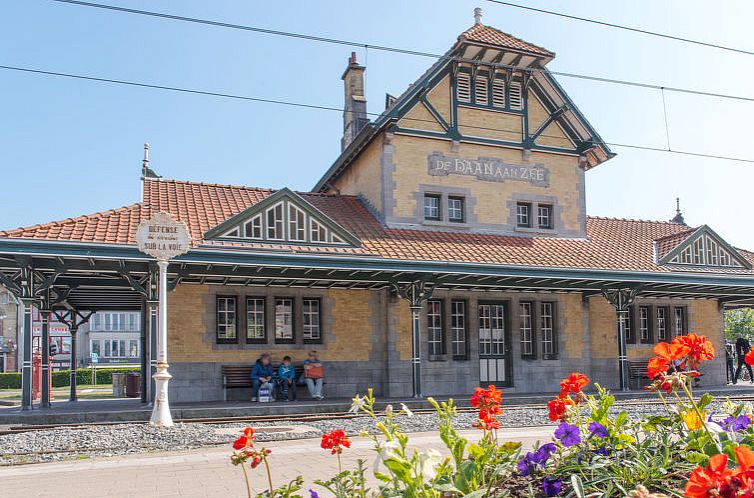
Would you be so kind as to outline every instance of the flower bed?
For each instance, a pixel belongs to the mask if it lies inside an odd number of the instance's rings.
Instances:
[[[322,436],[321,447],[337,457],[339,472],[327,480],[313,481],[333,497],[425,497],[429,498],[540,497],[564,496],[581,498],[614,497],[654,498],[669,497],[754,497],[754,452],[748,447],[754,444],[754,413],[749,406],[724,401],[719,413],[709,413],[713,398],[707,394],[695,398],[692,387],[701,363],[714,358],[714,347],[704,336],[690,334],[656,346],[646,372],[653,382],[647,389],[657,392],[665,412],[631,421],[625,411],[611,414],[614,397],[596,383],[594,395],[583,392],[591,382],[584,374],[574,373],[560,383],[561,393],[547,404],[554,431],[551,439],[526,452],[518,442],[499,441],[502,393],[494,386],[476,389],[471,398],[472,406],[479,410],[475,427],[482,431],[480,442],[473,444],[459,434],[454,424],[456,408],[452,400],[441,403],[429,398],[439,417],[438,432],[450,456],[444,456],[435,450],[420,451],[409,447],[410,437],[400,429],[401,418],[414,416],[404,404],[398,411],[389,406],[384,413],[375,413],[373,392],[353,398],[352,410],[373,418],[378,434],[360,433],[361,437],[371,439],[376,456],[373,474],[382,484],[371,489],[367,483],[365,462],[359,461],[355,469],[342,469],[340,455],[350,447],[350,438],[340,429]],[[315,490],[303,491],[303,476],[281,487],[275,487],[266,447],[254,447],[254,432],[250,427],[234,444],[232,463],[242,467],[250,497],[248,467],[265,466],[267,491],[257,496],[319,498]],[[745,360],[754,365],[754,349]]]

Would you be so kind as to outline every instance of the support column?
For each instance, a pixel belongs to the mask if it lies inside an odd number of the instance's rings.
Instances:
[[[44,309],[40,309],[41,329],[40,343],[41,355],[41,378],[40,382],[41,398],[40,404],[41,408],[47,408],[51,407],[50,398],[50,357],[49,324],[51,312],[47,308],[47,301],[45,301]]]
[[[77,401],[77,342],[78,324],[74,317],[69,327],[71,337],[70,354],[70,388],[69,401]]]
[[[155,387],[154,374],[156,373],[157,363],[156,353],[158,349],[158,335],[157,330],[158,324],[157,307],[158,309],[157,302],[148,302],[149,327],[148,328],[149,356],[149,395],[148,399],[150,404],[154,403],[155,397]]]
[[[421,312],[424,301],[431,297],[435,284],[422,280],[418,280],[410,283],[392,283],[393,288],[401,298],[406,299],[409,303],[412,316],[412,370],[413,394],[415,398],[419,398],[423,397],[421,381],[421,341],[422,337],[421,330]]]
[[[140,394],[142,403],[147,403],[149,399],[147,391],[147,387],[149,384],[148,376],[152,373],[149,372],[149,362],[147,346],[147,323],[148,315],[146,302],[143,298],[142,301],[140,319],[140,348],[141,352],[140,359],[140,367],[141,379]]]
[[[22,410],[32,410],[32,318],[34,300],[29,298],[25,298],[21,301],[24,308],[23,331],[23,336],[20,342],[22,347],[22,398],[21,402]]]
[[[603,295],[616,310],[619,324],[618,331],[618,357],[619,371],[620,391],[630,391],[628,361],[626,347],[626,335],[625,324],[628,319],[629,307],[633,302],[638,290],[637,288],[627,288],[603,289]]]
[[[155,385],[155,399],[150,424],[163,427],[169,427],[173,425],[172,417],[170,411],[168,393],[168,388],[169,380],[173,377],[168,373],[167,352],[167,279],[168,261],[158,261],[159,273],[159,283],[158,328],[159,332],[158,337],[158,357],[157,370],[154,375]]]

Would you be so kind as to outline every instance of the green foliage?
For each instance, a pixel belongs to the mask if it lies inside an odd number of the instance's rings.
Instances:
[[[733,342],[739,337],[747,337],[750,341],[754,340],[754,309],[746,309],[725,310],[725,336],[726,340]]]
[[[100,368],[96,370],[96,384],[112,384],[112,373],[125,373],[134,372],[138,373],[140,371],[138,367],[123,367],[121,368]],[[23,375],[19,372],[8,372],[6,373],[0,373],[0,389],[21,389],[21,377]],[[70,385],[70,370],[62,370],[60,371],[52,372],[52,387],[66,387]],[[92,384],[92,373],[91,369],[77,369],[76,378],[78,384]]]

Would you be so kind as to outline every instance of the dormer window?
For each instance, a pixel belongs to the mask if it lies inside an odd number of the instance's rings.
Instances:
[[[510,108],[516,110],[523,110],[523,100],[522,87],[520,82],[512,82],[510,85],[509,102]]]
[[[505,108],[505,104],[506,100],[505,95],[505,82],[503,78],[498,77],[493,79],[492,86],[492,103],[493,107],[501,108]]]
[[[484,74],[477,74],[475,77],[475,103],[481,105],[488,105],[488,77]]]
[[[463,72],[458,72],[456,83],[457,95],[458,102],[471,103],[471,78],[470,74]]]
[[[312,242],[327,242],[327,229],[321,224],[315,220],[312,219],[311,222],[310,237]]]
[[[659,264],[747,268],[751,268],[751,263],[735,249],[729,245],[707,226],[703,225],[695,230],[658,239],[658,251],[664,251],[657,256]],[[671,250],[663,249],[674,237],[678,242]]]
[[[289,202],[288,207],[289,233],[290,240],[299,241],[306,241],[306,234],[305,213],[294,205]]]
[[[254,217],[248,222],[245,225],[245,236],[249,238],[262,239],[262,216],[261,214]]]
[[[283,203],[281,202],[267,210],[267,238],[273,240],[282,240],[285,238],[284,233]]]

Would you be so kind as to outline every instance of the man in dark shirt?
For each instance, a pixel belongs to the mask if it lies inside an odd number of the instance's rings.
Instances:
[[[745,363],[744,356],[751,350],[751,346],[748,340],[743,337],[739,337],[736,341],[735,345],[738,362],[738,366],[733,379],[733,384],[736,384],[742,367],[745,366],[749,373],[749,378],[751,383],[754,383],[754,373],[751,366]]]

